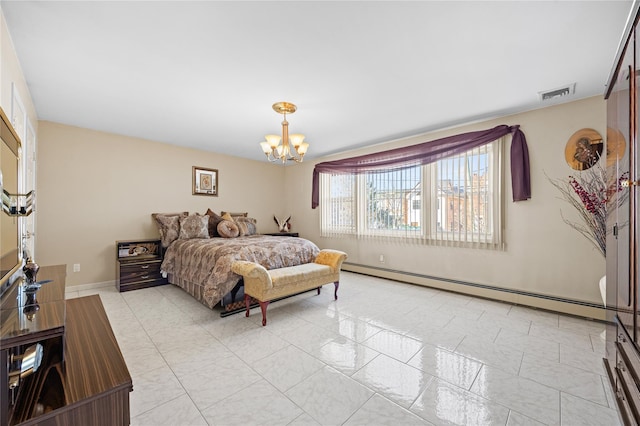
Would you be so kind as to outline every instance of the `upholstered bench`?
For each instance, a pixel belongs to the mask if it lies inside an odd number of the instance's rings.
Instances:
[[[262,324],[266,326],[266,311],[268,303],[275,299],[317,288],[319,294],[322,285],[333,282],[335,287],[334,297],[337,301],[337,293],[339,285],[339,277],[341,265],[347,257],[346,253],[336,250],[324,249],[319,252],[314,262],[300,265],[269,270],[254,262],[242,261],[235,261],[232,265],[232,271],[242,276],[244,280],[244,297],[246,308],[246,316],[249,317],[250,305],[250,297],[257,299],[260,305],[262,316]]]

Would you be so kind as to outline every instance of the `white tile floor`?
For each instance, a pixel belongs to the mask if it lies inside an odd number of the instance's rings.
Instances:
[[[221,319],[217,310],[209,310],[179,288],[171,285],[123,293],[110,289],[68,293],[68,298],[99,292],[133,379],[134,390],[131,394],[131,425],[414,425],[511,425],[614,426],[620,424],[602,364],[603,344],[600,335],[605,326],[597,322],[350,273],[343,273],[338,301],[333,301],[333,286],[326,286],[319,297],[313,291],[269,305],[267,326],[262,328],[259,310],[254,309],[248,319],[242,313]]]

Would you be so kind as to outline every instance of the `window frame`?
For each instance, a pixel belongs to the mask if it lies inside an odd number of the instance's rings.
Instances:
[[[354,225],[348,229],[340,229],[326,220],[326,206],[331,203],[331,198],[327,196],[327,187],[332,188],[331,177],[340,175],[322,174],[320,192],[325,208],[321,208],[321,237],[332,237],[349,236],[361,238],[371,237],[390,238],[398,238],[408,240],[418,240],[425,244],[440,244],[494,248],[503,248],[502,238],[504,199],[504,163],[503,158],[504,138],[500,138],[490,143],[458,155],[441,160],[432,164],[415,166],[420,168],[420,180],[417,185],[422,189],[418,192],[421,200],[420,222],[419,231],[402,229],[372,229],[368,227],[367,186],[367,174],[349,175],[354,178],[351,190],[354,199],[352,204],[355,215],[352,221]],[[474,154],[474,150],[483,149],[488,156],[486,161],[487,173],[484,177],[488,203],[489,220],[482,215],[484,223],[491,228],[486,237],[477,236],[478,232],[465,229],[465,237],[461,236],[462,232],[438,230],[438,205],[442,204],[438,193],[437,172],[444,162],[464,156],[482,155],[482,153]],[[473,185],[473,176],[465,175],[464,185],[465,189]],[[473,199],[478,199],[483,191],[479,190],[471,193],[473,210]],[[410,201],[405,204],[407,218],[413,208]],[[468,217],[465,213],[465,223],[469,223]],[[464,210],[470,210],[468,206]]]

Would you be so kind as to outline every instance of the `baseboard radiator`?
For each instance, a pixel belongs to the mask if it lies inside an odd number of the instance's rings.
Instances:
[[[484,298],[519,305],[598,320],[605,320],[605,310],[602,304],[564,298],[519,290],[500,287],[428,275],[348,262],[344,262],[341,270],[382,278],[391,279],[397,281]]]

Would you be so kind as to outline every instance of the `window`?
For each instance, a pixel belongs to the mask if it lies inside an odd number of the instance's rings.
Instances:
[[[356,174],[321,174],[321,231],[323,236],[353,235],[360,237],[379,237],[404,238],[429,244],[448,244],[462,246],[501,247],[502,173],[501,159],[502,139],[453,157],[450,157],[428,165]]]
[[[333,233],[342,234],[355,234],[356,230],[356,219],[357,215],[356,206],[356,175],[325,175],[325,179],[329,178],[323,188],[321,193],[322,201],[321,228]]]
[[[409,229],[413,222],[418,228],[420,223],[419,210],[417,215],[408,207],[413,206],[414,201],[420,199],[421,167],[416,166],[407,169],[385,172],[368,173],[362,176],[365,187],[365,194],[366,212],[365,216],[367,227],[365,232],[372,234],[382,233],[386,234]]]

